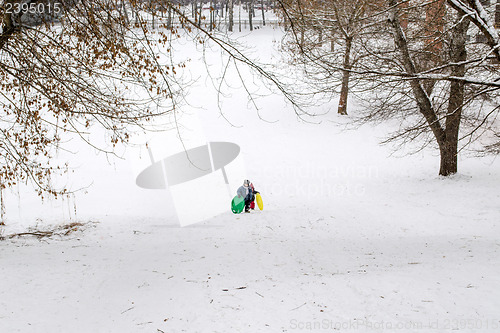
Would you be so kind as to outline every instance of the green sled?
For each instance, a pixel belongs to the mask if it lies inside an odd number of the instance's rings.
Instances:
[[[244,209],[245,205],[244,198],[236,196],[235,196],[232,201],[231,205],[231,209],[234,214],[238,214],[242,212]]]

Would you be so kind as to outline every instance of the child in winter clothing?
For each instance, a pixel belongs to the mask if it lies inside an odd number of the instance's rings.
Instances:
[[[255,199],[255,194],[260,192],[255,191],[255,189],[252,183],[251,184],[249,180],[244,180],[243,185],[244,186],[239,187],[237,191],[238,198],[239,197],[243,197],[245,201],[245,212],[250,212],[250,208],[251,204]]]
[[[259,193],[259,192],[255,190],[253,183],[250,183],[250,187],[253,193],[253,195],[251,199],[252,200],[250,204],[250,209],[253,210],[255,209],[255,200],[256,198],[255,194]]]

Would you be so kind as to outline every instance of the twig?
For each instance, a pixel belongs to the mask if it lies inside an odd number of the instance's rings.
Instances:
[[[123,314],[135,308],[136,307],[132,307],[128,309],[120,313]]]
[[[297,310],[298,309],[302,307],[308,303],[303,303],[303,304],[297,307],[290,310],[291,311]]]
[[[7,236],[8,239],[11,239],[15,237],[18,237],[30,235],[35,236],[39,238],[48,237],[52,236],[55,233],[51,231],[37,231],[35,232],[27,232],[12,234]]]
[[[150,321],[149,322],[145,322],[136,324],[137,326],[151,324],[154,322]]]

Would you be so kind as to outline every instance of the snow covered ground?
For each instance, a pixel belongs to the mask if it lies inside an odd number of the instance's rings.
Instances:
[[[429,149],[420,155],[393,157],[389,148],[377,144],[392,125],[368,126],[347,133],[333,123],[340,121],[335,111],[319,118],[320,125],[299,121],[281,97],[273,95],[259,98],[260,113],[247,109],[248,101],[237,83],[221,107],[234,127],[230,125],[212,104],[214,98],[206,80],[199,80],[191,94],[198,96],[199,105],[191,105],[202,121],[207,139],[233,142],[240,145],[249,178],[262,193],[265,208],[250,214],[234,215],[230,211],[189,227],[179,227],[168,191],[143,190],[135,186],[136,170],[129,160],[108,160],[82,147],[76,157],[77,169],[68,181],[76,186],[93,183],[86,191],[63,201],[46,200],[43,204],[24,188],[7,195],[7,226],[1,231],[6,235],[36,225],[41,229],[48,225],[92,221],[81,230],[66,237],[53,237],[42,240],[26,237],[0,241],[0,332],[219,332],[386,331],[427,332],[431,331],[496,332],[500,331],[500,173],[499,162],[490,158],[476,159],[460,157],[460,174],[445,179],[437,176],[439,158]],[[270,47],[279,38],[279,31],[262,29],[244,38]],[[197,60],[193,55],[191,64],[196,70]]]

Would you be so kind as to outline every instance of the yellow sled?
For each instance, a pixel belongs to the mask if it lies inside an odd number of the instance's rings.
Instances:
[[[256,197],[256,201],[257,205],[261,211],[262,209],[263,211],[263,203],[262,198],[259,192],[258,194],[257,192]]]

